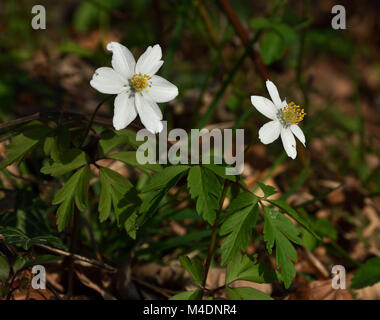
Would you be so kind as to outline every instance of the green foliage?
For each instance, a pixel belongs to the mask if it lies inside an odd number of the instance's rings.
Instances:
[[[300,216],[297,211],[290,206],[285,202],[281,200],[268,200],[270,203],[283,210],[304,227],[314,236],[318,239],[320,239],[320,238],[315,232],[310,225],[310,223]]]
[[[351,288],[356,289],[360,289],[369,286],[371,286],[380,281],[380,258],[376,257],[368,260],[355,271],[354,276],[351,283]]]
[[[136,152],[134,151],[122,151],[124,152],[119,152],[108,156],[108,159],[109,158],[121,161],[127,164],[140,169],[144,171],[147,169],[157,172],[159,172],[163,170],[160,164],[146,164],[142,165],[137,162],[136,157]]]
[[[273,300],[271,297],[264,293],[256,289],[249,287],[245,287],[233,288],[227,287],[227,291],[229,296],[231,300]]]
[[[277,282],[277,276],[275,271],[269,269],[268,265],[263,263],[257,264],[253,261],[246,255],[237,254],[234,259],[229,262],[227,266],[226,277],[226,285],[234,281],[238,280],[242,280],[249,281],[257,283],[272,283]]]
[[[108,153],[117,147],[125,144],[129,144],[134,148],[138,148],[143,142],[136,141],[136,133],[127,129],[122,130],[114,131],[107,131],[102,134],[101,138],[98,143],[98,152],[100,157]]]
[[[258,182],[257,183],[262,191],[264,192],[264,197],[267,198],[274,194],[278,193],[277,192],[275,188],[271,186],[263,184],[264,183]]]
[[[132,238],[136,237],[136,233],[137,228],[133,228],[135,221],[137,208],[141,202],[133,185],[124,177],[112,170],[101,166],[99,175],[101,186],[101,194],[98,209],[100,214],[99,218],[101,222],[109,218],[111,210],[111,204],[114,210],[119,225],[123,224],[127,232]]]
[[[78,149],[71,149],[59,157],[59,159],[49,161],[41,168],[41,172],[45,174],[49,174],[53,176],[58,176],[72,171],[84,165],[88,162],[88,158],[86,154],[82,151]]]
[[[182,292],[170,298],[170,300],[199,300],[201,297],[201,291],[202,290],[198,289],[194,291],[190,291]]]
[[[7,155],[7,159],[1,162],[0,166],[0,170],[3,169],[9,165],[14,162],[18,162],[30,151],[50,132],[50,128],[40,122],[34,121],[25,126],[23,130],[20,134],[13,138],[11,143],[8,149]]]
[[[0,281],[5,282],[8,278],[10,270],[10,269],[9,265],[7,261],[4,257],[0,255]]]
[[[86,206],[88,194],[87,192],[90,175],[91,172],[89,166],[87,166],[82,168],[75,172],[64,186],[64,187],[57,192],[53,200],[53,204],[58,205],[59,203],[59,207],[57,211],[57,222],[58,230],[61,231],[66,227],[73,213],[75,203],[79,210],[83,210]]]
[[[269,32],[264,35],[260,48],[260,54],[263,61],[266,65],[268,65],[275,61],[281,59],[285,51],[285,43],[283,39],[278,33],[274,32]]]
[[[267,249],[270,254],[275,243],[276,246],[276,257],[277,267],[281,269],[281,275],[286,288],[290,286],[292,279],[295,277],[296,273],[292,260],[297,263],[297,253],[290,241],[291,241],[302,246],[302,241],[299,237],[299,231],[289,219],[277,211],[264,207],[264,219],[265,223],[264,228],[264,239],[267,244]]]
[[[182,266],[187,270],[194,280],[194,283],[201,286],[203,284],[205,273],[203,265],[201,261],[201,260],[196,257],[191,259],[189,257],[185,256],[181,256],[179,259]]]
[[[144,192],[154,191],[157,190],[162,189],[178,176],[182,176],[183,173],[190,169],[190,167],[185,165],[178,165],[176,166],[171,166],[167,167],[160,172],[157,173],[150,181],[141,191]]]
[[[62,243],[60,239],[50,234],[43,235],[37,236],[32,238],[27,235],[21,230],[14,227],[8,226],[0,229],[0,233],[4,238],[6,243],[10,245],[15,245],[21,247],[25,250],[28,250],[32,245],[37,244],[50,244],[58,248],[67,249]]]
[[[247,192],[241,194],[231,202],[228,211],[230,215],[227,218],[222,225],[219,232],[221,236],[227,235],[226,239],[223,242],[221,247],[222,265],[224,265],[232,259],[237,254],[238,250],[245,250],[247,246],[258,216],[258,198],[252,194]]]
[[[220,182],[213,172],[206,168],[198,166],[193,166],[190,170],[187,179],[188,187],[192,198],[197,198],[196,209],[199,215],[204,219],[212,225],[216,216],[216,212],[219,207],[219,200],[221,193],[221,184]]]

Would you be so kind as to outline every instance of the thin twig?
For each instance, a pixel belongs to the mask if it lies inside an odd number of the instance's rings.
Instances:
[[[113,273],[117,272],[117,269],[105,263],[76,254],[59,249],[51,247],[47,245],[41,244],[34,244],[37,246],[43,248],[47,250],[63,256],[70,257],[74,260],[82,261],[90,264],[103,269],[111,273]]]
[[[246,30],[245,30],[233,8],[228,0],[220,0],[221,5],[228,18],[232,24],[237,34],[245,46],[248,46],[250,42],[248,34]],[[253,48],[250,51],[250,56],[254,63],[259,74],[264,81],[270,78],[269,72],[263,63],[258,52]]]

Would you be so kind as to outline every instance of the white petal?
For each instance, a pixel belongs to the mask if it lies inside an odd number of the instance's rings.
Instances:
[[[167,102],[175,98],[178,94],[178,89],[176,86],[160,76],[154,75],[152,77],[152,85],[153,86],[148,89],[148,94],[151,98],[153,101],[161,103],[162,102]]]
[[[278,110],[273,103],[273,102],[266,98],[261,96],[251,96],[251,102],[256,109],[261,113],[270,119],[273,120],[277,118],[277,114]]]
[[[297,154],[296,147],[296,142],[292,132],[289,128],[282,128],[281,131],[281,137],[284,148],[288,156],[292,158],[293,159],[295,159]]]
[[[134,96],[127,92],[124,92],[116,96],[114,103],[114,107],[113,125],[116,130],[120,130],[126,127],[136,118],[137,114]]]
[[[161,122],[162,118],[162,114],[161,111],[156,103],[150,99],[141,95],[142,94],[135,94],[135,102],[137,111],[140,117],[140,119],[145,128],[154,134],[154,133],[158,133],[162,131],[163,127]]]
[[[281,129],[281,125],[279,121],[275,120],[267,123],[262,126],[259,131],[259,137],[260,141],[264,144],[268,144],[273,142],[274,141],[279,137]]]
[[[112,60],[112,65],[115,71],[119,73],[128,80],[134,73],[136,63],[134,58],[132,54],[129,49],[119,43],[115,42],[111,42],[107,45],[107,49],[113,53]]]
[[[287,103],[286,99],[283,101],[282,102],[280,109],[283,109],[286,105],[287,107]]]
[[[294,135],[299,139],[301,143],[305,146],[305,136],[301,128],[297,125],[291,125],[290,128]]]
[[[90,85],[97,90],[103,93],[112,94],[117,94],[127,89],[123,86],[128,82],[121,75],[116,72],[111,68],[107,67],[101,67],[96,70],[91,81],[90,80]]]
[[[282,103],[281,102],[277,88],[272,81],[268,80],[266,82],[266,86],[271,98],[273,102],[277,108],[281,108]]]
[[[147,49],[140,57],[137,62],[135,70],[136,73],[148,74],[151,75],[155,74],[162,65],[163,61],[161,60],[162,56],[162,52],[161,48],[158,44],[153,47],[153,49],[150,45]]]

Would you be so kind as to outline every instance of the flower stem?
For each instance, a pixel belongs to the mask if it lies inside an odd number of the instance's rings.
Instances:
[[[222,193],[219,204],[219,210],[217,211],[215,220],[212,228],[212,232],[209,246],[208,251],[207,257],[204,268],[205,272],[202,286],[205,288],[207,278],[211,262],[211,260],[213,256],[216,243],[216,239],[219,222],[220,214],[221,213],[224,201],[228,188],[229,184],[229,180],[225,180],[225,181]],[[204,290],[203,288],[202,294],[203,297]]]
[[[100,108],[111,96],[108,96],[99,103],[92,114],[92,115],[89,122],[84,134],[80,143],[79,146],[82,147],[88,135],[94,121],[96,114]]]

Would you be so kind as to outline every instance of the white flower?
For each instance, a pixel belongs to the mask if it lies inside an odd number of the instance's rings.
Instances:
[[[297,124],[302,120],[305,114],[304,110],[292,102],[287,104],[286,100],[282,101],[281,100],[277,89],[273,82],[267,80],[266,83],[267,88],[272,101],[262,96],[251,96],[251,102],[256,109],[265,116],[273,121],[268,122],[261,127],[259,131],[259,139],[264,144],[268,144],[273,142],[281,135],[282,142],[287,155],[293,159],[295,159],[297,154],[296,147],[296,142],[294,136],[295,135],[302,143],[305,147],[305,136],[301,129]]]
[[[167,80],[155,74],[163,64],[161,47],[158,44],[153,47],[149,46],[136,62],[131,52],[124,46],[116,42],[111,42],[107,45],[107,49],[113,53],[112,60],[112,68],[108,67],[101,67],[96,70],[90,83],[91,86],[102,93],[111,94],[117,94],[114,103],[114,108],[113,125],[117,131],[124,128],[135,119],[138,113],[142,123],[150,132],[155,133],[162,131],[163,127],[161,120],[163,116],[157,102],[167,102],[175,98],[178,94],[178,88]]]

